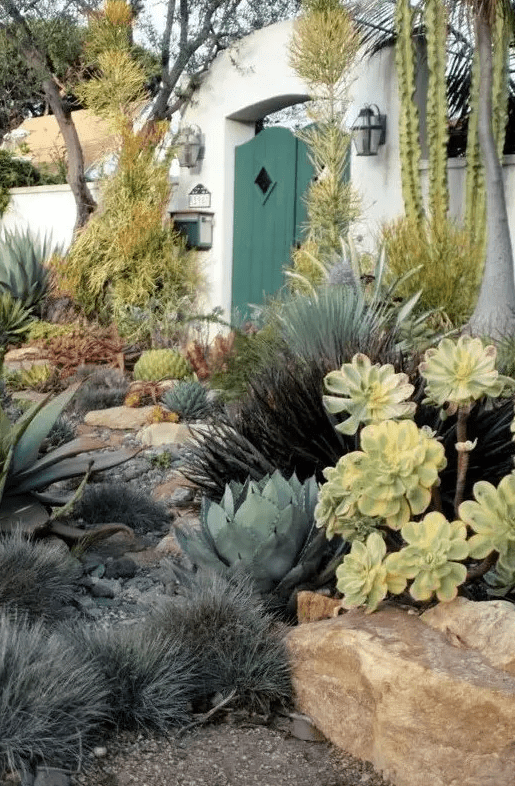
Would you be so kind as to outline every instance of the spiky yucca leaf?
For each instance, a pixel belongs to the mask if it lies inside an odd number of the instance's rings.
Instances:
[[[200,419],[208,414],[210,407],[210,403],[207,397],[206,389],[197,381],[181,381],[172,388],[164,393],[162,397],[162,401],[169,410],[178,414],[181,420],[191,420]]]
[[[2,292],[0,288],[0,368],[1,370],[4,355],[9,344],[16,344],[23,343],[27,335],[34,318],[30,310],[24,305],[22,301],[14,298],[9,291]]]

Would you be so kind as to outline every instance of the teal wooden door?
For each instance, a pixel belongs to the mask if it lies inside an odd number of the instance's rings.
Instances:
[[[290,264],[290,251],[292,246],[302,240],[302,227],[307,217],[302,197],[313,175],[313,168],[308,158],[306,145],[287,129],[278,127],[264,129],[251,140],[236,148],[235,159],[235,191],[232,282],[232,306],[243,316],[248,316],[248,303],[262,304],[267,295],[277,292],[284,283],[284,268]]]

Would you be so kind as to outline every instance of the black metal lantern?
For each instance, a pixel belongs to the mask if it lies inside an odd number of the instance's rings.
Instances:
[[[385,143],[386,133],[386,115],[382,115],[376,105],[366,105],[360,112],[355,122],[352,127],[352,133],[357,156],[366,156],[377,155],[379,146]]]
[[[194,168],[197,164],[200,157],[202,146],[202,135],[199,126],[190,126],[181,130],[177,139],[178,150],[177,157],[181,167]]]

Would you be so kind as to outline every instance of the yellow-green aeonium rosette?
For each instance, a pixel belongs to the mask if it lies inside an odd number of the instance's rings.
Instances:
[[[394,372],[394,367],[390,364],[381,365],[372,363],[366,355],[358,353],[353,357],[351,362],[343,364],[339,370],[332,371],[325,376],[324,380],[327,391],[333,395],[323,395],[323,403],[328,412],[332,414],[343,412],[349,413],[350,417],[335,427],[340,432],[346,434],[355,434],[361,424],[376,423],[385,420],[412,417],[416,408],[416,403],[407,401],[415,389],[408,381],[407,374]]]
[[[474,484],[473,491],[475,500],[465,500],[459,507],[459,517],[476,532],[469,540],[469,549],[470,557],[477,559],[483,559],[495,550],[505,561],[511,554],[515,558],[515,476],[513,472],[501,479],[497,488],[487,481],[480,481]]]
[[[399,551],[389,555],[389,569],[397,575],[414,580],[409,590],[413,598],[420,601],[430,600],[434,592],[440,601],[451,601],[457,594],[457,587],[465,581],[468,569],[460,562],[469,556],[466,526],[460,521],[448,522],[440,512],[430,512],[419,522],[409,521],[401,530],[402,537],[408,545]]]
[[[405,578],[390,571],[388,567],[388,557],[386,557],[386,545],[381,535],[377,532],[372,532],[364,543],[358,540],[354,541],[350,553],[346,555],[342,563],[336,570],[337,582],[337,589],[344,595],[343,604],[345,608],[365,606],[367,613],[373,612],[388,593],[399,594],[405,589],[407,582]]]
[[[463,335],[456,341],[449,338],[442,339],[437,348],[430,348],[425,352],[424,360],[419,366],[419,370],[426,383],[426,401],[440,406],[451,405],[451,412],[459,406],[468,405],[484,396],[497,397],[514,389],[515,382],[507,377],[501,376],[495,368],[497,350],[493,345],[484,346],[481,339]]]
[[[365,427],[361,435],[361,445],[364,458],[361,463],[360,493],[357,503],[358,511],[367,516],[384,518],[388,526],[398,530],[409,521],[410,517],[425,512],[431,500],[431,489],[438,480],[438,474],[447,464],[443,445],[432,436],[432,432],[423,428],[419,429],[413,421],[385,421],[379,424]]]

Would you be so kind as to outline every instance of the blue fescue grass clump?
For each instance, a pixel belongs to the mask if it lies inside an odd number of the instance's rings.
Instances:
[[[71,557],[64,557],[60,547],[43,541],[33,541],[25,539],[19,531],[0,538],[0,610],[8,611],[13,609],[26,614],[32,619],[42,618],[49,622],[58,618],[61,614],[64,606],[72,600],[78,579],[82,572],[80,564]]]
[[[170,526],[171,522],[170,516],[165,505],[152,499],[148,494],[133,490],[124,483],[106,483],[104,484],[92,484],[87,486],[81,498],[75,506],[74,515],[81,518],[88,524],[97,524],[111,522],[118,522],[128,525],[137,532],[147,532],[165,528]]]
[[[177,638],[158,633],[151,638],[144,626],[118,627],[106,629],[95,626],[80,627],[68,625],[61,630],[64,636],[84,662],[101,674],[108,687],[109,723],[118,730],[147,730],[164,732],[172,726],[184,725],[189,719],[190,700],[198,679],[197,666],[192,660],[190,653]]]
[[[107,687],[103,676],[92,663],[88,663],[56,633],[51,633],[41,620],[32,624],[25,616],[0,613],[0,775],[3,770],[25,771],[40,763],[50,766],[77,767],[85,750],[90,746],[107,715]]]
[[[208,702],[217,694],[226,697],[234,690],[233,704],[267,713],[275,704],[287,705],[292,699],[291,674],[286,645],[275,628],[276,619],[266,611],[262,601],[254,594],[250,580],[243,578],[229,582],[214,572],[200,571],[191,578],[184,595],[171,598],[158,609],[147,623],[150,636],[166,634],[172,641],[180,641],[196,664],[199,674],[193,698],[200,702]]]

